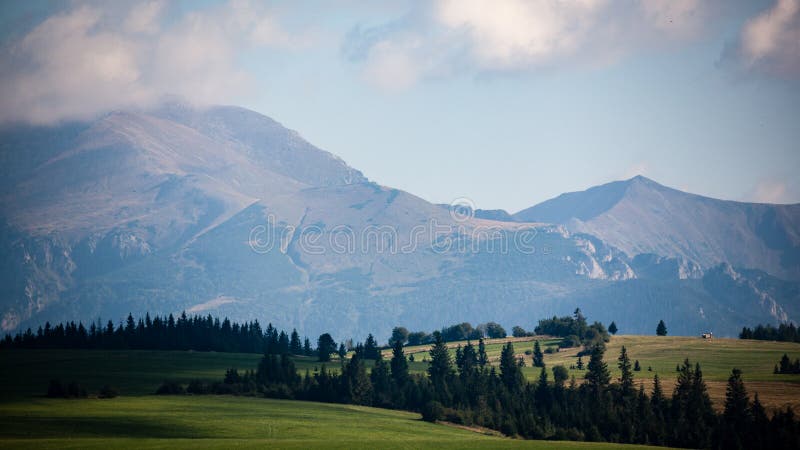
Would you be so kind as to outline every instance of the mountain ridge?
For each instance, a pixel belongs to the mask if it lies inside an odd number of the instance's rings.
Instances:
[[[777,250],[794,246],[795,235],[786,231],[794,217],[780,208],[757,207],[746,217],[764,219],[767,209],[775,216],[748,225],[747,232],[768,243],[762,261],[706,261],[675,251],[676,244],[653,246],[651,236],[622,231],[623,236],[641,239],[632,246],[613,228],[601,220],[656,220],[656,232],[686,225],[663,220],[687,207],[683,197],[664,187],[657,196],[642,178],[634,183],[645,187],[611,195],[600,189],[604,202],[588,202],[573,192],[574,203],[553,202],[549,206],[564,223],[491,210],[455,211],[400,190],[375,183],[337,157],[317,148],[269,117],[237,107],[196,108],[183,104],[169,104],[151,111],[117,111],[89,123],[50,128],[0,129],[0,161],[9,162],[0,172],[12,175],[0,183],[0,325],[6,332],[47,320],[111,317],[116,320],[129,313],[207,311],[241,320],[258,318],[311,335],[325,330],[351,337],[380,336],[400,324],[429,329],[461,321],[494,321],[533,328],[536,318],[568,313],[578,306],[600,321],[615,320],[629,332],[647,331],[642,319],[653,314],[680,320],[670,330],[690,334],[713,323],[720,334],[738,332],[745,317],[762,323],[798,318],[798,282],[776,278],[768,269],[781,261]],[[594,206],[591,214],[571,211],[573,204]],[[661,215],[650,209],[661,194]],[[615,311],[625,311],[624,317],[611,317]]]

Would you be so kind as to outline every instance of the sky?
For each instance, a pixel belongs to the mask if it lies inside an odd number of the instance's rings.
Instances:
[[[402,189],[438,204],[467,197],[479,208],[518,211],[562,193],[640,174],[679,189],[723,199],[781,203],[800,203],[800,0],[640,0],[528,0],[340,1],[336,2],[174,1],[113,2],[32,0],[0,2],[0,123],[50,125],[72,120],[87,120],[113,110],[153,106],[170,94],[198,104],[230,104],[244,106],[274,118],[318,146],[335,154],[379,184]]]

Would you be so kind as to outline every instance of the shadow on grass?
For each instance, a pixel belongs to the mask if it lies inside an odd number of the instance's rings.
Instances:
[[[91,438],[108,437],[127,438],[195,438],[206,437],[203,433],[198,430],[184,428],[166,423],[157,423],[148,419],[103,417],[47,417],[25,416],[4,416],[0,425],[0,435],[4,438]]]

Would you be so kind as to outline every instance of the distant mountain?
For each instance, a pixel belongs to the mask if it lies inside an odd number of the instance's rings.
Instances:
[[[723,336],[755,322],[775,322],[800,317],[797,270],[797,208],[724,202],[674,191],[641,177],[563,196],[510,217],[505,211],[453,211],[399,190],[378,185],[330,153],[317,148],[272,119],[244,108],[221,106],[201,109],[174,101],[149,111],[118,111],[89,122],[48,127],[8,126],[0,130],[0,329],[9,332],[48,321],[99,319],[118,321],[130,312],[215,314],[241,320],[256,318],[312,336],[330,330],[338,337],[364,338],[368,332],[385,339],[394,325],[426,330],[461,321],[491,321],[532,328],[540,317],[569,313],[578,306],[593,318],[607,322],[614,319],[624,332],[652,332],[659,317],[667,320],[672,334],[693,334],[708,328]]]
[[[687,193],[663,186],[641,175],[628,180],[609,183],[580,192],[566,193],[513,215],[515,220],[544,222],[562,224],[571,232],[592,234],[632,257],[645,253],[680,258],[706,269],[725,263],[738,267],[758,269],[777,277],[796,281],[800,280],[800,205],[775,205],[724,201]]]

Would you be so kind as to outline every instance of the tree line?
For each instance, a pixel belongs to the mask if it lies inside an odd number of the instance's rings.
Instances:
[[[792,322],[787,323],[783,323],[776,327],[770,324],[763,325],[759,324],[754,328],[744,327],[739,335],[740,339],[764,340],[788,342],[800,342],[800,333],[797,328]]]
[[[676,385],[669,396],[657,374],[650,392],[634,383],[631,359],[623,346],[617,361],[621,376],[612,381],[608,366],[603,360],[605,349],[600,342],[591,348],[583,382],[579,383],[563,366],[541,369],[538,382],[527,382],[522,373],[523,363],[516,357],[513,343],[507,343],[502,350],[498,368],[489,364],[483,340],[479,339],[477,347],[470,342],[457,349],[453,358],[440,332],[434,332],[426,374],[411,374],[402,343],[395,340],[390,361],[384,360],[379,352],[370,372],[358,352],[349,359],[342,359],[339,372],[329,371],[324,365],[313,373],[298,374],[289,354],[265,354],[256,369],[240,375],[236,369],[229,370],[223,381],[207,387],[194,386],[195,392],[217,392],[247,394],[278,398],[354,404],[417,411],[428,421],[444,420],[459,424],[487,427],[511,436],[534,439],[602,441],[698,448],[800,449],[800,426],[790,407],[769,418],[757,395],[750,401],[739,369],[733,369],[728,382],[723,413],[716,413],[709,398],[701,367],[686,360],[679,366]]]
[[[250,353],[289,353],[297,355],[311,355],[315,353],[308,338],[301,339],[295,329],[289,334],[270,325],[264,330],[257,320],[241,323],[232,322],[226,318],[222,320],[210,316],[189,316],[184,312],[176,320],[172,315],[151,317],[149,313],[137,320],[130,313],[125,322],[115,326],[111,319],[104,325],[99,321],[90,324],[88,328],[81,322],[65,322],[53,326],[48,322],[34,333],[30,328],[13,336],[7,334],[0,344],[0,348],[28,348],[51,349],[56,348],[97,349],[187,350]]]

